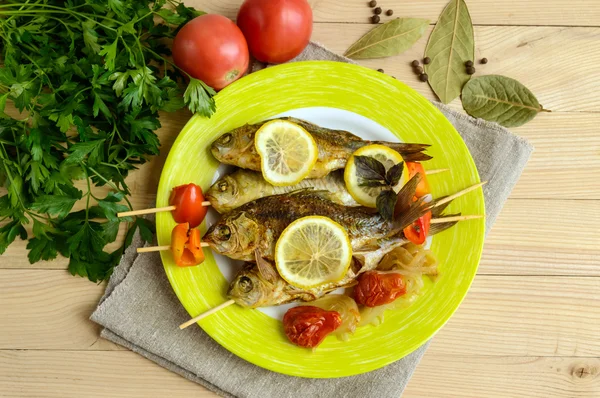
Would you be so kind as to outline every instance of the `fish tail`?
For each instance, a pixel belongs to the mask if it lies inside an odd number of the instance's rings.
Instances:
[[[405,143],[400,143],[380,141],[374,141],[369,144],[374,144],[383,145],[388,147],[400,153],[405,161],[415,162],[418,161],[425,161],[433,158],[423,152],[431,145],[427,144]]]
[[[423,177],[418,173],[406,183],[398,193],[396,202],[401,204],[396,207],[397,210],[393,220],[393,234],[397,233],[410,225],[429,211],[429,207],[425,206],[423,198],[414,199],[416,188]]]

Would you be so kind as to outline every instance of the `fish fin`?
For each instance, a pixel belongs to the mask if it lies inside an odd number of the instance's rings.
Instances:
[[[438,206],[435,206],[437,202],[439,202],[443,200],[449,196],[444,196],[434,200],[430,203],[430,207],[433,207],[431,211],[432,211],[432,218],[436,218],[440,217],[443,212],[452,202],[452,200],[451,200],[446,203],[442,204]]]
[[[429,236],[432,236],[452,227],[459,222],[457,221],[450,221],[452,222],[430,224],[430,227],[429,232]],[[454,214],[447,214],[440,217],[441,216],[436,216],[436,218],[441,219],[445,217],[451,217],[460,216],[461,214],[462,213],[458,213]],[[444,206],[439,206],[442,207]]]
[[[264,259],[259,250],[255,250],[255,257],[258,270],[264,280],[270,283],[274,283],[277,279],[278,275],[274,268],[268,261]]]
[[[393,222],[393,228],[391,232],[387,237],[393,236],[429,211],[428,206],[424,206],[424,202],[423,198],[418,198],[417,200],[413,200],[417,186],[421,180],[421,174],[417,173],[402,187],[397,196],[397,203],[401,204],[395,208],[397,209]]]
[[[337,203],[337,200],[335,196],[332,192],[325,190],[317,190],[311,187],[306,187],[308,188],[303,188],[286,193],[283,195],[292,195],[305,196],[316,197],[335,202]]]

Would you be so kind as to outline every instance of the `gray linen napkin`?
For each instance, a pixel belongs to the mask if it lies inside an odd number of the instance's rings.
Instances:
[[[286,376],[260,368],[232,354],[215,342],[199,327],[190,327],[182,331],[176,326],[190,318],[173,292],[164,272],[159,255],[154,253],[137,256],[135,250],[142,242],[137,235],[110,279],[105,293],[91,319],[104,327],[101,336],[136,352],[166,368],[179,374],[225,397],[255,398],[272,397],[295,397],[300,390],[305,397],[361,397],[396,398],[400,396],[427,347],[428,343],[404,358],[381,369],[357,376],[333,379],[309,379]],[[490,181],[484,188],[486,211],[486,233],[490,229],[521,173],[533,149],[526,141],[495,124],[475,119],[452,110],[441,104],[435,103],[460,133],[471,152],[482,180]],[[296,60],[331,60],[345,62],[352,62],[312,42]],[[253,71],[265,67],[254,64]]]

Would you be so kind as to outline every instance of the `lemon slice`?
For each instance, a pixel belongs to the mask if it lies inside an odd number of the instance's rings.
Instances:
[[[318,147],[312,136],[299,125],[285,120],[274,120],[264,124],[255,134],[255,146],[261,159],[261,168],[264,179],[273,185],[280,186],[297,184],[309,174],[318,159]]]
[[[402,156],[396,151],[383,145],[376,144],[363,147],[354,152],[348,161],[345,168],[344,177],[346,187],[353,198],[359,203],[364,206],[376,208],[376,198],[385,187],[374,187],[360,186],[363,182],[362,178],[358,177],[355,161],[355,156],[365,156],[374,158],[382,163],[387,171],[393,166],[403,161]],[[394,188],[396,192],[408,181],[409,172],[405,163],[402,176],[398,183]]]
[[[346,230],[340,225],[327,217],[315,216],[309,216],[297,220],[290,224],[282,233],[276,245],[275,256],[276,266],[281,277],[294,286],[306,289],[316,287],[324,284],[338,281],[346,275],[352,258],[352,247]]]

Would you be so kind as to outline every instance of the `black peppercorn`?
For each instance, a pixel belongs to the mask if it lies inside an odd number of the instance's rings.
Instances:
[[[382,12],[382,8],[380,7],[378,7],[373,10],[373,11],[375,15],[380,15]]]
[[[386,11],[386,15],[388,16],[392,16],[394,12],[392,11],[394,10],[390,9]]]
[[[372,8],[377,6],[377,1],[373,0],[369,2],[369,6],[372,7]]]
[[[419,61],[417,60],[413,60],[411,63],[412,66],[414,67],[418,67],[419,65]]]
[[[384,73],[384,70],[380,68],[381,69],[377,69],[378,72]]]
[[[482,58],[480,62],[482,64],[486,64],[488,63],[488,59],[486,58]]]
[[[423,72],[423,68],[420,66],[418,66],[415,68],[415,72],[418,74],[422,74]]]
[[[431,61],[432,60],[428,57],[426,57],[423,59],[423,63],[425,64],[429,64]]]
[[[472,75],[476,72],[476,69],[475,68],[471,66],[472,67],[467,67],[466,70],[467,74]]]
[[[423,82],[427,82],[428,78],[428,75],[424,73],[423,73],[419,75],[419,79]]]
[[[472,67],[474,65],[473,61],[469,60],[470,61],[466,61],[465,64],[466,67]]]
[[[376,24],[380,22],[380,17],[377,15],[373,15],[375,16],[372,16],[371,20],[373,24]]]

